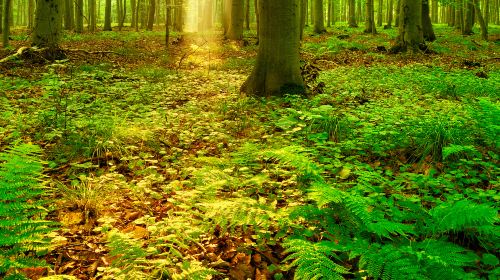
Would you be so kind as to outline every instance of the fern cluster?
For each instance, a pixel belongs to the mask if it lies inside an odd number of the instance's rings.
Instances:
[[[40,252],[47,249],[49,242],[45,236],[55,229],[56,224],[43,219],[47,212],[46,206],[47,202],[43,197],[45,190],[40,180],[43,166],[39,158],[40,150],[38,146],[27,144],[20,144],[0,153],[0,199],[0,274],[15,274],[17,269],[30,267],[45,266],[44,262],[33,257],[33,253]]]

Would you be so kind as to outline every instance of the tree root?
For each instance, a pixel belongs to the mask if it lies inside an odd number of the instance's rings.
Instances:
[[[56,60],[61,60],[66,59],[66,53],[77,52],[81,52],[89,55],[100,54],[110,54],[121,55],[113,51],[89,51],[82,49],[61,49],[59,48],[55,49],[31,47],[22,47],[17,50],[17,52],[2,59],[0,59],[0,66],[7,64],[19,62],[23,62],[33,64],[48,64],[53,62]]]

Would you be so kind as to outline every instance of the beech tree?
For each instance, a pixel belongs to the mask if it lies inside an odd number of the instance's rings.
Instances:
[[[2,37],[3,46],[4,48],[9,46],[10,25],[10,7],[12,3],[12,0],[5,0],[3,1],[3,5],[2,14],[3,12],[2,21],[2,26],[3,24],[2,32],[3,36]]]
[[[366,0],[366,11],[365,28],[364,32],[367,33],[377,34],[375,23],[374,4],[374,0]]]
[[[391,48],[393,52],[405,51],[410,50],[415,51],[421,48],[424,43],[423,31],[422,24],[422,0],[401,0],[399,23],[399,34],[396,40],[396,45]]]
[[[106,31],[110,31],[112,30],[111,21],[111,11],[112,5],[111,0],[106,0],[105,7],[105,17],[103,30]]]
[[[422,23],[423,33],[424,39],[431,42],[436,40],[436,37],[433,28],[430,16],[430,9],[429,0],[422,0]]]
[[[59,42],[62,25],[62,21],[61,0],[45,0],[41,1],[37,1],[34,29],[32,35],[32,44],[40,48],[46,48],[47,50],[45,53],[46,58],[53,60],[60,58],[62,53],[59,48]]]
[[[260,17],[259,32],[259,48],[255,66],[252,73],[241,87],[241,91],[252,95],[263,96],[280,95],[286,93],[305,93],[305,87],[303,79],[301,75],[299,54],[300,40],[300,15],[299,0],[259,0],[258,7]]]
[[[356,21],[355,8],[355,0],[348,0],[348,26],[353,28],[358,27],[358,25]]]
[[[225,8],[227,8],[226,13],[227,19],[228,21],[226,37],[228,39],[235,40],[239,40],[243,39],[244,12],[244,0],[229,0]]]
[[[76,0],[75,12],[76,16],[76,27],[75,31],[78,33],[82,33],[83,31],[83,23],[84,19],[83,12],[83,0]]]
[[[324,15],[323,4],[323,0],[313,0],[314,2],[314,6],[313,4],[314,10],[314,33],[319,34],[327,31],[324,25]]]

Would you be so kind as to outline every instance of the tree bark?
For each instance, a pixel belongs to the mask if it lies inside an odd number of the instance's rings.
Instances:
[[[378,4],[377,19],[377,26],[381,27],[383,24],[383,0],[378,0]]]
[[[377,33],[375,23],[375,21],[374,16],[375,18],[374,11],[374,0],[366,0],[366,11],[365,28],[364,32],[367,33],[375,34]]]
[[[4,11],[2,10],[4,10],[3,6],[4,8],[4,0],[0,0],[0,34],[3,34],[3,15]]]
[[[227,39],[234,40],[242,40],[243,38],[244,11],[244,0],[230,0],[231,3],[230,8],[230,13],[228,29],[226,36]]]
[[[358,27],[358,25],[356,21],[355,10],[355,0],[348,0],[348,26],[354,28]]]
[[[474,18],[474,6],[472,2],[474,0],[465,0],[465,9],[464,16],[465,14],[464,23],[464,27],[462,33],[464,35],[471,35],[473,34]]]
[[[401,0],[397,0],[396,10],[395,15],[396,13],[395,23],[394,27],[399,27],[401,11]]]
[[[480,9],[479,0],[473,0],[474,7],[475,9],[475,13],[477,17],[480,26],[481,32],[481,38],[486,41],[488,40],[488,29]]]
[[[393,52],[397,52],[402,51],[404,52],[408,50],[415,51],[422,49],[424,42],[423,34],[422,29],[422,0],[401,0],[400,14],[400,18],[399,35],[396,44],[392,49]]]
[[[306,25],[307,17],[307,6],[308,0],[300,0],[300,40],[303,40],[304,36],[304,29]]]
[[[326,29],[324,23],[324,17],[323,0],[314,0],[314,31],[316,34],[320,34],[326,32]]]
[[[2,37],[3,47],[5,48],[9,46],[10,25],[10,7],[12,3],[12,0],[4,0],[3,3],[3,7],[2,11],[3,15],[2,19],[3,21],[2,23],[3,27],[2,32],[3,36]]]
[[[436,38],[431,21],[430,15],[429,13],[430,11],[429,0],[422,0],[422,23],[423,33],[424,39],[430,42],[432,42],[436,40]]]
[[[84,20],[83,11],[84,6],[83,8],[84,3],[83,0],[76,0],[75,12],[76,14],[76,27],[75,31],[78,33],[82,33],[83,31],[83,25]]]
[[[154,22],[156,9],[156,1],[154,0],[150,0],[149,3],[149,12],[148,17],[147,30],[152,31],[153,29]]]
[[[103,30],[106,31],[110,31],[112,30],[111,21],[111,10],[112,6],[111,4],[111,0],[106,0],[105,5],[105,18]]]
[[[54,60],[55,58],[55,54],[59,49],[59,42],[62,24],[61,5],[61,0],[45,0],[43,1],[38,1],[36,11],[35,26],[32,35],[32,44],[40,48],[48,48],[50,52],[54,54]]]
[[[389,0],[388,13],[387,25],[384,27],[388,29],[392,28],[393,17],[394,7],[394,0]]]
[[[262,96],[282,95],[287,93],[292,94],[304,94],[306,90],[303,79],[301,75],[299,51],[300,43],[300,8],[297,0],[259,0],[258,8],[260,15],[260,41],[256,64],[252,73],[241,88],[242,92],[253,95]]]

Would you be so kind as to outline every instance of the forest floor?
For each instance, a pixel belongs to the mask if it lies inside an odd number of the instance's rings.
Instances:
[[[465,197],[475,202],[497,205],[500,199],[498,191],[498,130],[490,132],[499,116],[477,115],[479,104],[498,104],[500,91],[500,46],[498,41],[483,42],[478,35],[463,37],[447,26],[437,25],[437,41],[429,44],[430,52],[414,54],[387,54],[397,30],[382,30],[375,36],[339,26],[320,36],[308,36],[302,47],[303,71],[314,94],[308,99],[292,96],[263,100],[242,95],[238,89],[251,72],[257,51],[255,34],[248,33],[243,42],[223,41],[220,34],[174,35],[170,48],[166,51],[162,32],[102,32],[94,34],[66,34],[62,44],[68,59],[47,65],[33,65],[17,61],[0,67],[0,144],[2,149],[18,141],[31,142],[43,147],[46,164],[45,178],[53,203],[49,218],[61,223],[46,259],[51,269],[25,269],[32,279],[49,274],[64,274],[83,279],[204,279],[210,274],[215,279],[291,279],[294,272],[282,243],[287,237],[308,232],[312,241],[327,238],[314,230],[319,227],[292,215],[294,207],[310,203],[307,193],[310,177],[319,176],[342,187],[371,182],[373,188],[362,190],[368,198],[384,193],[400,194],[418,199],[424,206],[433,207],[443,201]],[[29,44],[24,31],[13,32],[13,49],[0,51],[0,58],[14,53],[17,48]],[[478,153],[477,162],[467,157],[467,168],[478,169],[476,173],[462,172],[465,167],[453,165],[457,154]],[[493,269],[486,263],[474,268],[486,275]],[[344,266],[356,269],[352,260],[341,260]],[[500,35],[500,26],[491,26],[493,36]],[[440,141],[429,140],[437,131]],[[473,248],[482,256],[485,249]]]

